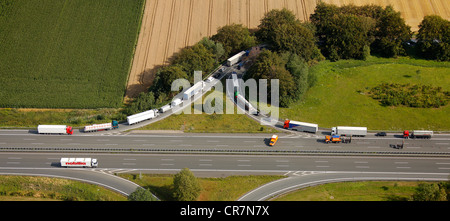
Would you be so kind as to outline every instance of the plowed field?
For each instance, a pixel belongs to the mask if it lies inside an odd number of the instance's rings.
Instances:
[[[183,48],[194,44],[203,38],[214,35],[219,27],[234,23],[240,23],[250,28],[256,28],[264,14],[273,9],[288,8],[301,20],[307,20],[309,16],[313,12],[318,0],[147,0],[141,29],[127,88],[127,97],[134,97],[140,92],[145,91],[151,84],[158,66],[166,64],[172,56]],[[418,25],[425,15],[437,14],[446,19],[450,19],[450,7],[449,0],[324,0],[322,1],[340,6],[348,4],[362,5],[369,4],[375,4],[385,6],[390,4],[399,11],[415,32]]]

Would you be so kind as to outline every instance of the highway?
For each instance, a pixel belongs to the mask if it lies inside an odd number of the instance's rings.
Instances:
[[[127,195],[134,191],[137,185],[112,175],[122,173],[175,173],[184,168],[189,168],[198,177],[222,177],[232,175],[281,175],[289,177],[260,188],[245,196],[240,200],[260,200],[265,199],[269,196],[279,194],[277,191],[296,188],[316,182],[333,179],[337,181],[377,178],[398,180],[407,179],[419,180],[423,179],[438,180],[447,180],[450,175],[450,158],[444,157],[427,157],[423,158],[413,157],[335,156],[293,156],[263,155],[259,156],[249,155],[179,154],[131,154],[87,153],[20,153],[0,152],[0,174],[20,174],[29,175],[34,174],[44,176],[69,177],[97,184],[101,184],[107,187]],[[58,161],[62,157],[96,157],[99,162],[99,168],[61,168]]]
[[[377,137],[373,134],[369,134],[365,137],[353,137],[351,143],[332,143],[326,144],[324,141],[325,131],[315,134],[287,131],[278,133],[280,139],[274,147],[270,147],[268,144],[269,139],[272,134],[232,134],[196,133],[146,133],[145,131],[139,132],[120,132],[110,131],[102,133],[91,133],[71,135],[39,135],[33,130],[0,130],[0,148],[8,148],[31,147],[35,148],[44,147],[56,147],[70,149],[82,148],[113,149],[117,148],[144,149],[153,150],[151,149],[178,150],[232,150],[271,151],[351,151],[378,152],[386,152],[401,153],[405,152],[428,153],[450,153],[450,135],[440,134],[435,134],[432,139],[410,139],[404,140],[404,149],[398,149],[392,148],[390,144],[402,144],[403,140],[399,134],[389,134],[385,137]]]

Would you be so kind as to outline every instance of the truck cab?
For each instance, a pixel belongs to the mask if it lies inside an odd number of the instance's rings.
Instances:
[[[327,136],[329,135],[325,136],[325,142],[328,143],[332,142],[333,143],[340,143],[342,141],[340,136],[338,135]]]
[[[270,146],[274,146],[278,139],[278,136],[277,135],[273,135],[270,140],[269,144]]]

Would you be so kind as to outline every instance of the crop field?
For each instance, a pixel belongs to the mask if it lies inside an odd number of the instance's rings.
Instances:
[[[151,85],[155,74],[158,67],[167,63],[171,57],[185,47],[193,45],[204,37],[209,37],[215,34],[218,28],[233,23],[242,24],[251,29],[257,28],[264,14],[273,9],[288,8],[302,21],[308,20],[309,16],[313,13],[318,0],[147,0],[145,7],[140,34],[128,83],[126,97],[134,97]],[[450,5],[447,0],[323,0],[324,2],[340,6],[348,4],[360,5],[375,4],[383,6],[392,5],[396,10],[401,12],[407,23],[411,26],[413,31],[418,31],[418,25],[425,15],[437,14],[446,19],[450,19]]]
[[[1,0],[2,6],[0,20],[0,83],[0,107],[26,108],[85,108],[120,107],[123,103],[123,98],[126,88],[126,83],[132,60],[134,49],[138,36],[140,22],[145,0],[98,0],[94,1],[86,0],[63,1],[59,0]]]

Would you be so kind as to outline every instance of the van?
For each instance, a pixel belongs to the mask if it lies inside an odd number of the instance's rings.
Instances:
[[[272,135],[272,136],[269,143],[270,146],[274,146],[278,139],[278,136],[276,135]]]

